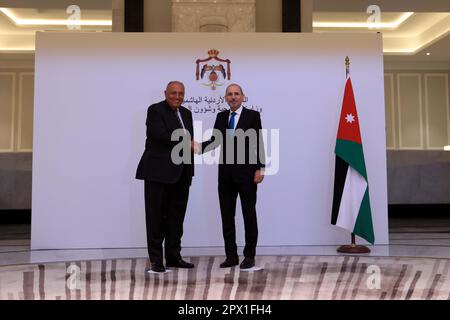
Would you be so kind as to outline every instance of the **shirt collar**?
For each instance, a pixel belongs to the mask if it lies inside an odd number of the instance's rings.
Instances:
[[[235,111],[234,112],[238,115],[240,115],[242,111],[243,106],[242,105]],[[233,111],[232,112],[230,108],[230,115]]]

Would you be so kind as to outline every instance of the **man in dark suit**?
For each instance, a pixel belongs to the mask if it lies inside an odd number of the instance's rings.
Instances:
[[[226,256],[226,260],[219,267],[228,268],[239,264],[236,242],[235,221],[235,216],[237,196],[240,197],[244,221],[245,237],[244,259],[240,265],[240,269],[248,269],[254,267],[258,233],[256,211],[257,185],[263,181],[263,169],[265,161],[261,129],[261,121],[259,112],[247,109],[242,106],[244,95],[241,87],[235,83],[227,86],[225,98],[231,109],[217,113],[214,128],[218,137],[214,133],[211,139],[200,144],[195,143],[195,152],[200,153],[208,152],[220,145],[221,151],[218,178],[218,189]]]
[[[181,240],[183,232],[183,225],[189,194],[189,188],[194,174],[193,157],[191,150],[193,131],[193,123],[191,111],[181,105],[184,99],[185,88],[182,82],[172,81],[167,86],[165,93],[165,100],[150,106],[147,111],[146,128],[146,140],[145,149],[137,169],[136,178],[145,181],[144,185],[147,237],[148,252],[151,263],[151,270],[155,272],[165,272],[163,261],[163,249],[162,245],[164,240],[164,251],[167,267],[186,268],[194,268],[193,264],[183,260],[181,256]],[[177,129],[180,134],[184,148],[180,153],[188,161],[173,161],[179,155],[172,152],[175,146],[179,145],[180,141],[172,141],[171,136]]]

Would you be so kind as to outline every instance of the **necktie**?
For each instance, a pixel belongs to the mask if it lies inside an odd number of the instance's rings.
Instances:
[[[177,119],[181,129],[182,127],[184,130],[184,126],[180,118],[180,115],[178,110],[174,112],[176,113],[175,114]]]
[[[235,120],[236,112],[232,112],[231,115],[228,127],[228,129],[234,129],[235,127],[235,122],[234,124]]]

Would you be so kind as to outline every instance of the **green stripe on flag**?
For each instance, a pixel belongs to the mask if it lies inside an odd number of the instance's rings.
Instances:
[[[355,224],[354,228],[353,233],[361,237],[369,242],[369,243],[374,244],[375,240],[372,219],[371,214],[371,210],[369,196],[369,188],[367,187],[365,192]]]
[[[357,171],[367,180],[367,176],[362,145],[358,143],[352,141],[337,139],[336,144],[335,150],[335,154],[341,158]]]

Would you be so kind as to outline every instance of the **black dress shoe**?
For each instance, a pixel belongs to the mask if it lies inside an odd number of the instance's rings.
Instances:
[[[194,268],[194,264],[192,263],[187,262],[180,258],[181,259],[179,259],[175,261],[167,261],[166,265],[167,267],[178,268]]]
[[[240,265],[240,269],[249,269],[255,266],[255,259],[253,258],[248,258],[246,257],[242,262]]]
[[[161,263],[151,263],[151,271],[161,273],[166,271],[166,270],[163,264]]]
[[[220,264],[220,268],[227,268],[235,266],[239,264],[239,258],[229,258],[227,257],[225,261]]]

